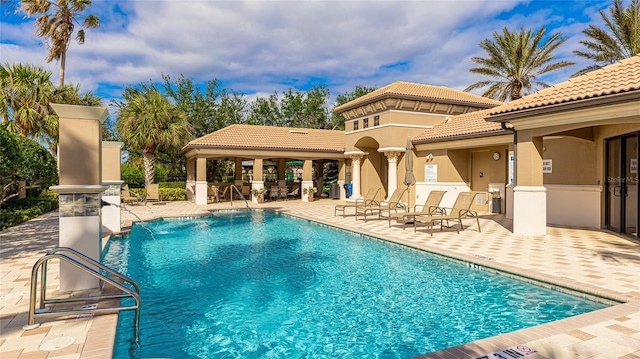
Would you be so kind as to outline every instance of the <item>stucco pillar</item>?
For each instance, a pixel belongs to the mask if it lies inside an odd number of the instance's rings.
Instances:
[[[196,158],[196,172],[195,195],[195,204],[200,205],[207,205],[207,191],[206,168],[206,158]]]
[[[340,195],[340,200],[345,200],[346,198],[346,191],[344,187],[345,182],[346,178],[346,169],[345,160],[343,159],[339,159],[338,162],[338,180],[337,182],[339,187]]]
[[[50,188],[59,194],[59,246],[72,248],[97,261],[101,260],[102,242],[101,195],[105,188],[102,184],[102,150],[101,127],[108,114],[106,107],[97,107],[50,104],[59,118],[59,147],[58,151],[59,167],[59,185]],[[64,261],[60,261],[59,283],[61,292],[79,291],[98,287],[100,280]]]
[[[387,185],[388,191],[386,200],[388,201],[394,192],[397,188],[398,183],[398,179],[397,168],[398,158],[401,152],[395,151],[388,151],[384,153],[387,158],[388,164],[388,181]]]
[[[102,141],[102,185],[107,187],[102,197],[104,201],[114,205],[110,206],[106,206],[102,208],[102,225],[113,233],[121,233],[121,211],[120,207],[121,201],[121,189],[123,182],[121,179],[121,149],[125,143],[119,142]]]
[[[518,131],[518,136],[516,166],[516,173],[517,183],[513,190],[513,230],[514,234],[537,236],[546,234],[546,190],[543,184],[542,161],[543,145],[543,141],[542,137],[532,137],[529,131]]]
[[[361,190],[361,162],[363,158],[363,155],[351,155],[352,171],[352,194],[350,198],[352,200],[362,199]]]
[[[316,179],[315,184],[317,188],[319,196],[322,192],[322,191],[324,184],[324,178],[323,180],[324,174],[324,165],[323,161],[320,160],[315,163],[316,173]]]
[[[235,179],[234,183],[238,189],[242,189],[243,182],[242,171],[243,170],[242,165],[242,158],[236,158],[235,161]]]
[[[278,186],[282,187],[286,186],[286,180],[285,176],[286,172],[286,158],[280,158],[278,161]]]
[[[196,158],[188,158],[186,162],[186,195],[188,200],[195,201],[195,189],[196,181],[195,172],[195,168]]]
[[[309,202],[309,195],[304,193],[303,189],[314,187],[313,178],[312,173],[313,175],[313,161],[310,159],[305,159],[303,163],[303,173],[300,192],[301,192],[301,198],[303,202]]]
[[[263,159],[254,159],[253,166],[253,172],[252,189],[260,189],[264,188],[263,171]],[[257,197],[252,196],[252,203],[258,203]]]

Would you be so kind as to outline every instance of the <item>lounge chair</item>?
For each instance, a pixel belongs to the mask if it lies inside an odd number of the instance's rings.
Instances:
[[[155,202],[160,203],[159,192],[159,185],[157,184],[149,184],[147,187],[145,202]]]
[[[366,223],[367,216],[376,213],[378,214],[378,219],[382,218],[384,213],[386,212],[388,218],[391,214],[391,211],[397,212],[399,209],[403,209],[406,213],[406,206],[400,201],[406,192],[408,188],[402,189],[404,190],[398,189],[395,190],[390,198],[386,203],[382,202],[378,205],[373,205],[365,207],[356,207],[356,221],[359,215],[363,216]]]
[[[402,222],[404,230],[407,223],[413,222],[416,215],[446,215],[446,210],[440,206],[441,201],[446,191],[431,191],[428,196],[420,212],[417,211],[418,205],[414,206],[413,212],[405,213],[392,213],[389,217],[389,226],[391,226],[391,220],[394,219],[397,221]]]
[[[449,227],[449,221],[457,221],[456,230],[458,234],[462,228],[462,219],[471,218],[476,218],[479,233],[481,231],[477,212],[470,209],[474,201],[476,194],[475,192],[460,192],[452,208],[445,208],[448,213],[444,215],[416,215],[414,218],[414,232],[417,231],[417,224],[419,223],[427,225],[430,230],[430,234],[433,235],[433,227],[434,221],[440,221],[440,230],[442,231],[444,221],[446,221]]]
[[[128,184],[125,184],[121,189],[121,202],[126,204],[129,203],[137,203],[141,202],[141,198],[134,192],[130,191]]]
[[[299,186],[295,186],[295,188],[292,188],[292,190],[288,192],[287,193],[287,197],[291,197],[293,199],[300,196],[300,188]]]
[[[376,199],[377,195],[381,188],[370,188],[364,197],[365,198],[357,199],[355,203],[340,204],[335,206],[334,215],[337,216],[337,212],[341,211],[344,218],[346,215],[346,208],[354,208],[354,211],[357,207],[362,206],[366,207],[373,205],[379,205],[379,203]]]
[[[243,185],[241,191],[241,193],[245,200],[250,200],[251,198],[251,186],[247,185]]]

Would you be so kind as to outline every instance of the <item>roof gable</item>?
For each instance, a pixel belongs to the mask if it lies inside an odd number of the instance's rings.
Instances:
[[[445,87],[428,85],[399,81],[386,86],[339,106],[334,109],[334,113],[341,113],[354,108],[362,106],[387,98],[403,98],[425,100],[436,102],[466,104],[484,108],[494,107],[503,104],[502,102],[469,93]]]
[[[449,117],[445,122],[439,123],[432,128],[414,137],[412,140],[415,144],[472,137],[488,136],[498,134],[505,132],[502,128],[500,123],[493,122],[489,122],[485,120],[489,115],[490,109]]]

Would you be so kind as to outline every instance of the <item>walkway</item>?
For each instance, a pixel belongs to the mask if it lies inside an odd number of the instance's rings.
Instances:
[[[255,208],[271,208],[288,214],[371,235],[473,263],[487,269],[494,268],[533,279],[627,302],[598,311],[421,356],[420,358],[475,358],[523,345],[538,351],[525,358],[616,358],[625,359],[640,358],[640,243],[602,231],[555,227],[549,227],[547,237],[520,237],[510,233],[511,222],[502,216],[482,216],[481,221],[482,234],[473,225],[458,235],[451,229],[429,235],[423,226],[414,234],[412,227],[404,231],[398,224],[389,228],[386,220],[355,221],[353,216],[335,217],[333,208],[339,201],[324,199],[308,203],[297,201],[280,201],[251,206]],[[25,332],[21,327],[27,322],[28,291],[31,266],[44,252],[57,244],[57,214],[51,213],[17,227],[0,232],[0,358],[111,358],[116,319],[115,315],[47,320],[38,329]],[[142,219],[206,214],[208,210],[229,208],[229,203],[196,206],[188,202],[173,202],[165,205],[129,207]],[[135,216],[123,211],[123,221],[136,220]],[[53,279],[48,285],[54,291],[57,285]],[[235,208],[242,208],[244,203],[234,202]]]

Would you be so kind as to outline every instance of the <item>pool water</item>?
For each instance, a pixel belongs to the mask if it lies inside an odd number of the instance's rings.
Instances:
[[[120,316],[116,341],[115,358],[349,358],[406,358],[599,309],[605,305],[472,268],[382,241],[268,211],[253,211],[219,215],[186,221],[165,220],[134,226],[130,237],[111,239],[103,259],[106,265],[140,282],[142,301],[140,345],[131,350],[133,312],[123,312]]]

